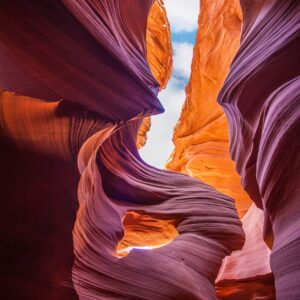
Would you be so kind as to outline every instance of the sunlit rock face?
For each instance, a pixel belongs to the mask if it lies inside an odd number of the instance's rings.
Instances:
[[[201,180],[213,186],[223,193],[235,199],[237,208],[240,216],[244,215],[252,202],[240,186],[240,179],[235,170],[234,164],[229,155],[228,126],[224,111],[216,100],[219,92],[229,71],[229,67],[240,44],[240,40],[242,16],[239,0],[220,0],[214,1],[202,0],[199,21],[196,44],[194,48],[190,82],[186,88],[186,100],[178,123],[175,129],[173,138],[175,149],[167,165],[167,169],[183,172]]]
[[[170,78],[172,70],[172,49],[170,28],[163,2],[160,0],[156,0],[153,4],[149,13],[147,22],[146,41],[146,47],[147,61],[154,77],[160,85],[159,90],[161,90],[165,88]],[[151,118],[149,117],[144,118],[138,133],[137,140],[137,147],[140,148],[145,145],[147,138],[147,133],[150,129],[151,123]]]
[[[168,75],[159,77],[161,66],[150,68],[147,62],[146,43],[147,20],[153,1],[128,0],[28,1],[9,0],[2,3],[0,13],[0,68],[1,140],[0,155],[2,171],[0,220],[1,242],[1,297],[7,299],[216,299],[214,283],[224,257],[244,244],[244,233],[232,199],[204,183],[184,175],[154,168],[144,163],[137,152],[137,136],[143,118],[164,111],[156,96],[160,85],[166,83]],[[155,250],[134,249],[124,256],[120,255],[123,249],[135,246],[155,245]],[[157,49],[148,61],[165,61]],[[145,232],[151,235],[145,240]],[[148,245],[141,245],[144,239]]]
[[[219,299],[237,300],[258,299],[271,300],[275,298],[274,280],[269,261],[270,259],[270,251],[263,239],[263,211],[256,207],[253,203],[242,219],[243,227],[246,236],[246,240],[242,250],[236,251],[224,259],[216,283],[217,294]]]
[[[172,53],[171,36],[169,22],[167,17],[165,8],[162,0],[158,0],[153,3],[147,21],[146,41],[147,49],[146,53],[148,62],[152,73],[154,77],[158,82],[160,86],[160,90],[165,88],[171,76],[172,68]]]
[[[241,46],[234,60],[229,74],[219,96],[218,100],[226,112],[230,131],[230,153],[236,164],[237,169],[241,176],[243,186],[258,207],[264,210],[264,239],[272,249],[270,262],[275,281],[276,299],[300,299],[300,267],[299,263],[300,241],[299,221],[300,209],[299,199],[300,195],[299,184],[300,180],[299,163],[300,103],[300,66],[299,62],[300,54],[300,2],[291,0],[285,1],[274,0],[270,1],[251,1],[241,0],[244,19]]]

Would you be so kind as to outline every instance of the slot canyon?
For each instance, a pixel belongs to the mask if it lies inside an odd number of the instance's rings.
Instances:
[[[132,300],[300,300],[300,0],[196,0],[200,9],[189,77],[183,101],[173,133],[173,146],[163,168],[153,166],[142,158],[140,150],[147,146],[152,120],[165,111],[159,97],[170,83],[175,59],[169,15],[163,0],[1,0],[0,8],[0,300],[17,300],[125,299]],[[160,152],[163,144],[152,151]]]

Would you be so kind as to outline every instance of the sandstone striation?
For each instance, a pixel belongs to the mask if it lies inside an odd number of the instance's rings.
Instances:
[[[275,298],[274,280],[269,261],[270,259],[270,251],[263,239],[263,224],[264,216],[263,211],[256,207],[253,203],[242,219],[243,228],[246,236],[246,240],[242,250],[236,251],[224,259],[220,271],[216,280],[216,286],[217,294],[219,299],[228,299],[233,300],[238,299],[242,300],[260,298],[258,299],[271,300]]]
[[[0,13],[0,161],[2,173],[0,184],[1,197],[0,204],[0,293],[2,299],[121,299],[244,300],[265,299],[300,300],[299,163],[300,93],[300,2],[273,0],[241,0],[241,8],[236,0],[214,1],[202,0],[199,26],[186,102],[174,134],[175,149],[167,166],[169,170],[161,170],[144,163],[137,150],[144,144],[151,116],[164,111],[156,95],[168,83],[172,66],[170,31],[163,2],[159,0],[88,0],[26,1],[11,0],[2,2]],[[243,187],[253,201],[247,195],[240,186],[240,178]]]
[[[146,43],[146,53],[147,61],[150,67],[152,73],[154,77],[160,85],[160,90],[165,88],[171,76],[172,68],[172,49],[170,27],[167,17],[165,8],[162,0],[156,0],[153,4],[150,10],[149,15],[147,20]]]
[[[243,216],[251,204],[249,197],[241,188],[240,179],[235,170],[234,164],[229,155],[227,121],[223,110],[216,100],[219,92],[228,73],[231,62],[240,45],[240,38],[242,15],[239,0],[214,1],[202,0],[196,43],[194,49],[190,81],[186,88],[186,100],[178,123],[174,131],[173,140],[175,147],[166,167],[167,169],[182,172],[199,179],[213,186],[223,193],[235,199],[239,215]]]
[[[276,299],[300,299],[300,281],[299,251],[300,243],[299,218],[300,213],[299,196],[299,189],[300,175],[299,168],[300,96],[300,66],[299,62],[300,46],[300,1],[261,0],[257,2],[241,0],[244,19],[241,46],[232,64],[230,72],[219,95],[218,101],[223,107],[226,113],[229,125],[230,135],[230,153],[236,164],[236,168],[241,176],[243,186],[257,206],[264,210],[264,239],[272,250],[270,261],[275,281]]]
[[[105,131],[99,132],[86,141],[82,148],[79,157],[89,157],[89,160],[79,160],[81,179],[79,186],[79,196],[80,206],[74,229],[74,241],[75,261],[73,269],[73,280],[76,290],[80,297],[107,299],[124,297],[130,299],[216,299],[214,281],[221,264],[222,258],[233,250],[239,249],[243,243],[243,236],[232,200],[206,185],[182,174],[161,171],[144,164],[138,155],[134,139],[139,124],[133,124],[129,127],[125,127],[109,135],[110,127]],[[121,259],[116,259],[116,247],[123,235],[122,219],[127,211],[137,211],[151,216],[159,220],[171,220],[179,235],[169,244],[150,251],[135,249]],[[123,139],[124,132],[131,135],[132,139]],[[85,188],[92,183],[93,189]],[[113,163],[110,157],[114,157]]]

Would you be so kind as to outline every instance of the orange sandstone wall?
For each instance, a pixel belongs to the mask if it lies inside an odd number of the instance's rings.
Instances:
[[[172,70],[172,52],[171,37],[170,28],[163,2],[162,0],[156,0],[152,6],[150,13],[148,17],[146,37],[147,53],[147,60],[150,67],[152,73],[160,85],[160,90],[166,87],[167,83],[170,78]]]
[[[239,0],[216,0],[212,2],[208,0],[202,0],[198,31],[193,55],[192,68],[190,80],[186,88],[186,100],[178,123],[175,129],[173,139],[175,148],[167,165],[166,169],[182,172],[199,179],[213,186],[223,193],[230,196],[236,200],[236,205],[240,216],[244,215],[251,203],[246,193],[241,189],[240,179],[235,170],[234,164],[229,155],[228,140],[228,127],[226,118],[223,110],[217,102],[217,96],[229,71],[230,65],[240,45],[240,39],[242,16]]]
[[[160,90],[165,88],[170,78],[172,70],[172,49],[170,28],[163,2],[162,0],[157,0],[153,4],[148,17],[146,37],[147,55],[147,60],[153,75],[160,85]],[[140,148],[145,145],[147,138],[147,132],[149,131],[151,124],[151,117],[145,117],[139,131],[137,139],[137,147]]]

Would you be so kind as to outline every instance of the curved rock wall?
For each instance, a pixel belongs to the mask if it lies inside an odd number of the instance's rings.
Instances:
[[[244,18],[241,46],[234,60],[229,74],[223,87],[218,100],[226,112],[230,131],[230,153],[236,163],[236,167],[241,176],[243,186],[258,207],[264,210],[264,239],[272,249],[271,256],[271,267],[275,279],[276,299],[300,299],[300,282],[299,249],[300,245],[299,222],[300,208],[299,201],[299,183],[300,176],[299,167],[300,99],[299,95],[300,87],[300,66],[299,62],[300,54],[300,1],[261,0],[256,2],[241,0]]]
[[[236,251],[224,259],[216,283],[216,287],[218,298],[232,300],[239,299],[243,300],[260,298],[258,299],[270,300],[275,299],[274,278],[270,266],[270,250],[265,243],[263,239],[263,230],[264,216],[263,211],[256,207],[253,203],[242,219],[243,228],[246,236],[246,240],[242,250]]]
[[[5,299],[149,299],[275,299],[274,282],[277,299],[299,299],[299,191],[300,73],[299,59],[300,47],[300,4],[296,1],[263,0],[257,1],[242,0],[243,23],[241,44],[239,48],[241,12],[237,1],[202,1],[191,80],[187,90],[187,100],[174,135],[176,147],[167,168],[194,176],[204,182],[179,173],[156,169],[143,162],[136,149],[143,144],[146,127],[141,127],[142,122],[148,122],[150,115],[164,111],[156,95],[165,86],[170,76],[171,64],[170,33],[162,2],[132,0],[24,1],[11,0],[0,4],[0,162],[2,170],[0,212],[0,265],[1,297]],[[245,188],[256,205],[247,210],[251,203],[239,185],[239,179],[228,156],[227,124],[222,109],[214,102],[232,63],[231,68],[218,99],[226,112],[230,135],[230,152]],[[235,205],[243,219],[239,220]]]
[[[242,232],[232,200],[206,185],[185,175],[161,171],[146,165],[142,162],[135,147],[134,139],[139,124],[134,123],[128,127],[124,127],[111,134],[112,128],[99,132],[86,141],[82,148],[79,157],[89,157],[89,160],[79,160],[79,167],[82,175],[79,187],[79,199],[81,203],[75,224],[74,239],[75,263],[73,269],[73,279],[77,293],[83,298],[110,299],[114,298],[141,299],[216,299],[214,281],[224,256],[241,247],[243,243]],[[116,248],[123,235],[122,219],[127,211],[135,211],[149,215],[157,219],[171,220],[176,228],[179,235],[169,244],[150,251],[133,249],[127,257],[116,258]],[[123,138],[126,133],[127,139]]]

